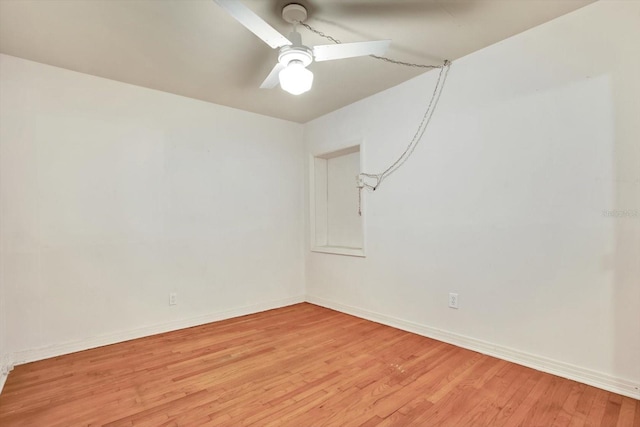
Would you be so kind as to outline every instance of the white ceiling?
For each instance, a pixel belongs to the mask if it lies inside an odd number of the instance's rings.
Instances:
[[[0,0],[0,52],[72,70],[294,121],[304,122],[407,80],[424,70],[397,66],[367,57],[318,63],[309,66],[315,75],[314,86],[310,92],[296,97],[277,88],[269,90],[258,88],[277,60],[277,53],[230,17],[211,0]],[[588,4],[594,0],[298,0],[310,10],[309,24],[345,42],[391,38],[393,43],[386,56],[409,62],[440,64],[443,59],[456,59]],[[295,0],[242,0],[245,4],[286,36],[291,29],[280,17],[281,7]],[[302,28],[303,41],[309,45],[330,43]]]

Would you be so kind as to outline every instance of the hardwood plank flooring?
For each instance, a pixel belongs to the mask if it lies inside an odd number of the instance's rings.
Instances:
[[[18,366],[10,374],[0,398],[0,426],[204,426],[409,426],[611,426],[640,427],[640,402],[636,400],[389,327],[305,303],[279,309],[130,341]]]

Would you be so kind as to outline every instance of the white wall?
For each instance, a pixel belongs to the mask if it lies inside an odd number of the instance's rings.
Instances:
[[[4,298],[0,323],[5,325],[0,342],[0,350],[17,362],[36,359],[101,344],[293,303],[304,300],[303,247],[303,169],[302,125],[292,123],[5,56],[0,56],[0,194],[1,294]],[[177,292],[178,305],[168,306],[169,292]]]
[[[307,261],[307,293],[310,301],[405,328],[604,387],[640,397],[640,106],[640,53],[640,1],[602,1],[456,61],[452,66],[442,98],[427,134],[411,159],[374,193],[366,194],[366,259],[308,252]],[[365,170],[372,173],[383,171],[402,152],[416,130],[433,88],[437,72],[432,72],[310,122],[304,127],[308,153],[320,153],[338,149],[344,144],[363,137]],[[448,292],[458,292],[460,308],[456,311],[447,307]],[[604,216],[603,211],[628,211],[629,217]]]

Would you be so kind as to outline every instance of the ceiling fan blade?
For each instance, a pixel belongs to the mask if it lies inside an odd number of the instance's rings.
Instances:
[[[279,72],[286,67],[278,62],[271,71],[267,77],[261,85],[260,88],[265,89],[270,89],[276,87],[279,83]]]
[[[222,8],[239,22],[270,46],[275,49],[284,46],[293,44],[288,39],[281,34],[251,10],[238,0],[214,0],[216,4]]]
[[[378,41],[374,41],[347,43],[328,45],[313,46],[314,59],[317,61],[323,61],[370,55],[381,55],[385,53],[391,42],[391,40],[380,40]]]

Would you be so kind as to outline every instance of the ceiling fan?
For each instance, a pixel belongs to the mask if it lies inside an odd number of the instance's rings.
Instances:
[[[294,95],[298,95],[308,91],[311,87],[313,82],[313,73],[305,67],[315,61],[324,61],[371,55],[381,55],[385,53],[391,41],[384,40],[314,46],[310,48],[302,44],[301,36],[297,31],[296,26],[307,19],[307,11],[305,7],[296,3],[292,3],[285,6],[282,11],[282,16],[285,21],[293,25],[293,30],[286,38],[251,10],[238,0],[213,0],[217,4],[258,37],[274,49],[279,49],[278,62],[259,88],[273,88],[279,84],[286,91]]]

